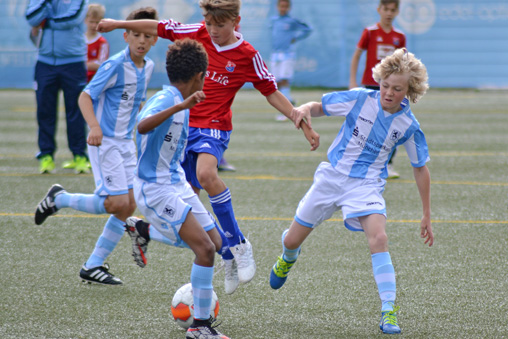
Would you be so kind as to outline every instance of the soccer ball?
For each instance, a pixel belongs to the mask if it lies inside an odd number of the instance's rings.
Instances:
[[[175,321],[178,325],[184,329],[188,329],[193,322],[194,308],[192,291],[192,287],[191,283],[187,283],[178,289],[175,294],[172,301],[171,310],[172,315]],[[213,292],[212,299],[212,304],[210,314],[214,320],[217,316],[219,311],[219,305],[218,298],[214,290]]]

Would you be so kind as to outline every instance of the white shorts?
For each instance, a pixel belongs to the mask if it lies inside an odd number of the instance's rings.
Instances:
[[[322,162],[318,167],[314,176],[314,182],[309,190],[300,202],[296,212],[295,220],[302,225],[307,227],[314,228],[325,220],[331,218],[332,214],[340,208],[342,210],[345,227],[353,231],[363,231],[359,221],[359,217],[374,214],[383,214],[386,218],[386,210],[385,201],[382,195],[386,181],[382,179],[363,179],[351,178],[336,171],[329,162]]]
[[[277,52],[271,54],[271,66],[270,71],[277,81],[282,80],[291,80],[294,74],[295,56],[294,52],[288,53]]]
[[[174,185],[164,185],[156,183],[150,183],[135,177],[134,180],[134,195],[139,211],[145,216],[146,220],[153,226],[163,235],[171,241],[171,245],[178,247],[189,247],[180,237],[178,233],[190,210],[207,233],[216,226],[213,218],[203,205],[199,198],[194,192],[189,184],[185,182]]]
[[[102,196],[128,194],[128,190],[133,187],[133,180],[136,163],[136,147],[133,140],[123,140],[106,137],[103,137],[101,146],[92,146],[88,145],[88,152],[96,186],[95,194]]]

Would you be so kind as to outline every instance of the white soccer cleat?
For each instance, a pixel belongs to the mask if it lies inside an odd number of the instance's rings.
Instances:
[[[230,249],[234,256],[237,266],[238,272],[238,276],[240,283],[247,283],[252,280],[255,274],[256,270],[256,265],[253,257],[252,246],[248,239],[245,239],[245,242],[241,242]]]
[[[235,260],[236,259],[224,260],[223,258],[223,264],[225,271],[225,293],[228,294],[232,294],[238,288],[240,281],[239,281],[237,264]]]

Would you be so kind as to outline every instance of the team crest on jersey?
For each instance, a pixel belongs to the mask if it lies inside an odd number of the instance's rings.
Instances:
[[[400,46],[400,39],[396,37],[394,37],[393,40],[393,44],[396,46]]]
[[[396,141],[401,138],[402,134],[401,132],[397,130],[393,130],[391,134],[390,139]]]
[[[234,72],[236,65],[236,64],[231,61],[228,61],[226,67],[225,67],[228,72]]]

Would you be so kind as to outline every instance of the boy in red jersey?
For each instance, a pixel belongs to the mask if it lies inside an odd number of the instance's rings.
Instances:
[[[226,271],[225,289],[228,294],[233,293],[240,283],[249,282],[254,276],[256,269],[250,242],[244,237],[237,224],[232,205],[231,195],[229,189],[218,175],[217,167],[228,145],[232,128],[232,115],[231,106],[237,92],[247,82],[251,82],[266,98],[268,102],[280,112],[295,122],[297,128],[301,126],[313,150],[319,146],[319,135],[303,122],[303,118],[310,122],[310,117],[293,116],[293,107],[283,94],[278,91],[275,78],[269,73],[260,53],[244,40],[241,33],[234,31],[240,20],[240,0],[199,0],[205,23],[189,24],[182,24],[171,19],[159,22],[151,20],[130,21],[102,20],[98,27],[100,32],[108,32],[114,29],[132,29],[149,34],[156,34],[160,37],[174,41],[179,39],[190,38],[201,42],[208,54],[209,64],[205,77],[204,90],[207,100],[194,106],[190,111],[189,134],[185,157],[182,166],[185,170],[187,179],[192,185],[197,194],[202,188],[208,193],[212,207],[223,229],[234,258],[223,257]]]
[[[90,81],[97,71],[101,64],[109,58],[109,42],[99,33],[98,33],[96,28],[99,22],[104,18],[105,12],[105,8],[103,5],[94,3],[89,5],[87,14],[85,20],[85,22],[87,29],[85,36],[88,48],[87,71],[87,82],[91,82]]]
[[[382,59],[392,54],[396,49],[406,47],[406,38],[403,32],[393,27],[393,22],[398,14],[400,2],[399,0],[380,0],[377,10],[380,16],[380,21],[374,25],[364,29],[361,37],[351,61],[350,72],[349,89],[359,87],[356,80],[360,57],[365,50],[366,52],[366,64],[362,79],[362,85],[370,89],[379,90],[379,84],[373,79],[372,70]],[[394,179],[399,178],[399,174],[393,169],[393,158],[397,150],[395,150],[388,164],[388,179]]]

